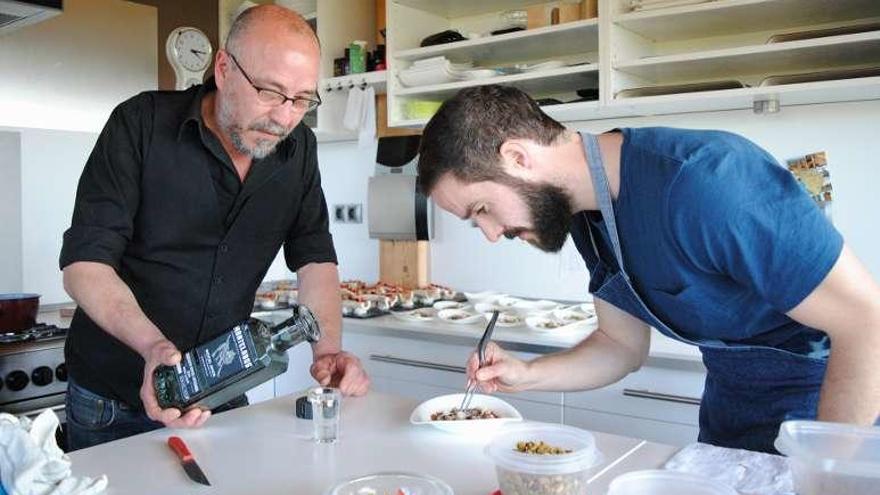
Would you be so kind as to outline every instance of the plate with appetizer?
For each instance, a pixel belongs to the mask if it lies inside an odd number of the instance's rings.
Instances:
[[[435,397],[422,403],[413,410],[409,421],[415,425],[429,425],[448,432],[466,434],[493,431],[503,425],[511,422],[522,421],[522,416],[514,407],[505,401],[495,396],[480,394],[474,394],[467,410],[459,410],[464,394],[458,393]]]

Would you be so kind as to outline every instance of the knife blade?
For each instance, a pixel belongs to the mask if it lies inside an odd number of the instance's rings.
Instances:
[[[204,473],[196,462],[192,454],[189,450],[187,446],[181,438],[176,436],[172,436],[168,438],[167,445],[173,450],[180,460],[185,471],[191,480],[204,485],[211,486],[211,485]]]

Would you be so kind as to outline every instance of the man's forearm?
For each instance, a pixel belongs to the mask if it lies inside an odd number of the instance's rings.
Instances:
[[[818,420],[851,423],[865,425],[872,425],[877,421],[880,414],[880,352],[880,320],[871,328],[865,328],[858,338],[850,337],[846,340],[840,338],[832,340],[832,348],[824,381],[821,390],[818,411]]]
[[[554,391],[579,390],[590,390],[602,387],[616,382],[640,367],[642,359],[639,355],[606,335],[598,329],[594,334],[571,349],[539,357],[528,364],[528,389]]]
[[[313,263],[301,267],[297,272],[299,296],[299,302],[307,307],[315,314],[318,319],[321,331],[321,337],[318,343],[313,346],[313,355],[318,356],[337,353],[341,348],[341,329],[342,325],[341,306],[341,301],[339,293],[339,279],[337,267],[334,263]]]
[[[112,267],[103,263],[91,262],[75,262],[64,268],[63,276],[65,289],[83,311],[101,328],[143,356],[156,343],[165,339],[162,333],[147,317],[139,306],[129,287],[125,284]]]

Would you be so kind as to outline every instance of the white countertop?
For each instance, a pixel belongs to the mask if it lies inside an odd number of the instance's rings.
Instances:
[[[360,333],[381,332],[386,335],[394,335],[438,341],[459,340],[470,345],[480,338],[485,327],[485,320],[472,324],[458,324],[437,320],[425,322],[409,322],[390,315],[362,319],[356,318],[343,318],[343,331],[354,331]],[[524,325],[514,327],[496,327],[492,337],[494,341],[518,346],[517,350],[541,353],[570,348],[582,340],[587,332],[537,332]],[[703,362],[699,348],[670,339],[653,329],[649,356],[653,358],[680,360],[698,363]]]
[[[107,474],[111,484],[106,494],[208,493],[215,494],[320,494],[339,481],[375,472],[400,471],[428,473],[449,483],[457,495],[488,495],[497,488],[494,466],[482,452],[488,438],[456,435],[425,426],[410,425],[409,417],[417,402],[408,398],[372,393],[360,398],[347,398],[343,403],[340,441],[331,445],[320,445],[310,441],[311,423],[294,417],[294,396],[286,396],[215,416],[202,428],[195,430],[160,430],[71,453],[74,476]],[[604,495],[611,480],[622,472],[659,467],[678,449],[674,447],[625,437],[595,432],[596,441],[606,460],[593,471],[589,494]],[[187,478],[178,460],[165,443],[171,433],[182,437],[212,484],[210,488],[195,484]]]

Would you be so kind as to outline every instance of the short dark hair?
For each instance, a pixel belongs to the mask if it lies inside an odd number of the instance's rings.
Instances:
[[[529,139],[546,146],[551,144],[565,131],[565,127],[544,113],[536,102],[522,91],[512,87],[496,85],[486,85],[461,90],[452,98],[446,101],[425,127],[421,139],[418,167],[419,183],[423,192],[429,195],[442,176],[448,173],[466,183],[497,179],[504,174],[501,169],[499,152],[502,144],[508,139]]]

